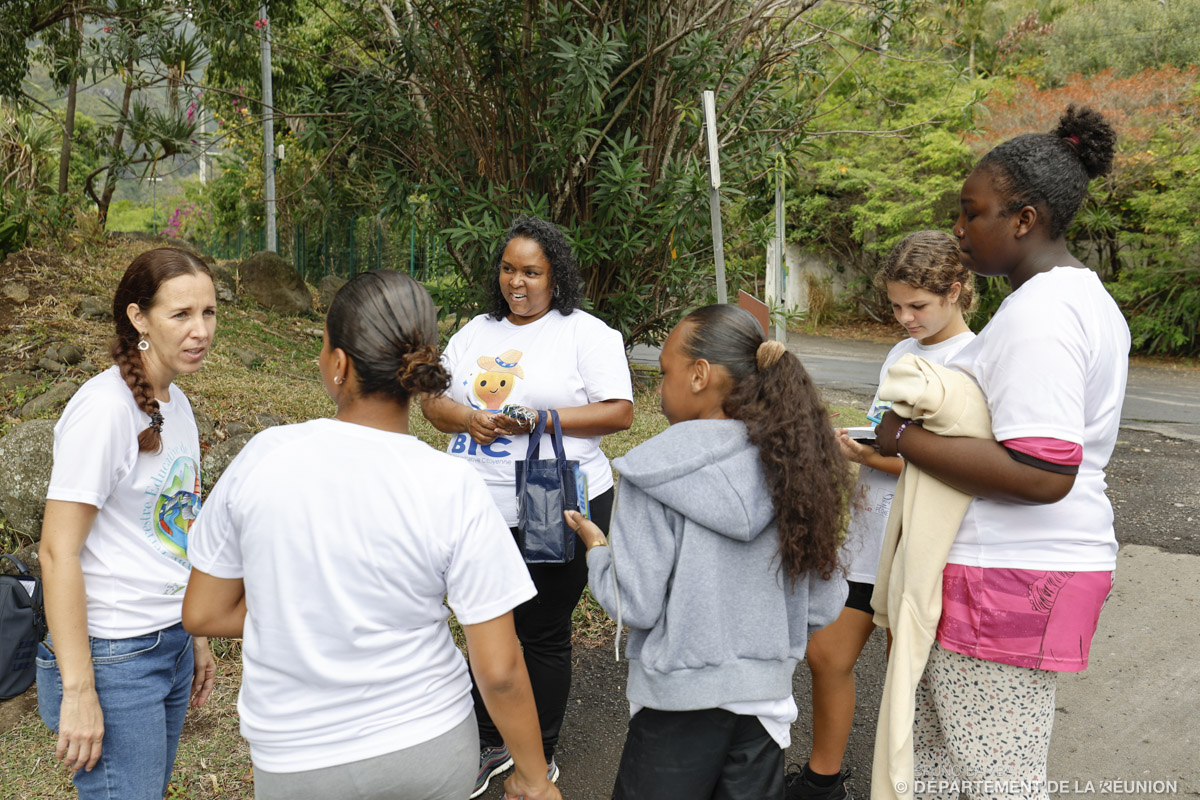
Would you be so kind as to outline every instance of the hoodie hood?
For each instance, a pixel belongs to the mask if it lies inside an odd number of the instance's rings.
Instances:
[[[734,540],[749,541],[757,537],[774,519],[773,501],[764,479],[758,449],[749,442],[743,421],[727,420],[694,420],[678,423],[612,462],[623,480],[628,480],[659,502],[711,530]]]

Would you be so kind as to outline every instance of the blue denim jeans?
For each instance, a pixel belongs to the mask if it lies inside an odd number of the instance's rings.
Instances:
[[[191,637],[180,623],[160,631],[126,639],[90,639],[96,689],[103,715],[104,729],[101,758],[91,772],[78,770],[73,779],[81,800],[162,800],[167,790],[190,694],[194,660]],[[47,646],[48,641],[38,646],[37,691],[40,716],[51,730],[57,731],[62,697],[62,682],[55,656]]]

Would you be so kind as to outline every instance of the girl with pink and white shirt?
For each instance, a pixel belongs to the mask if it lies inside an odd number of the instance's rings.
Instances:
[[[900,455],[937,479],[974,496],[954,541],[943,576],[943,609],[933,650],[918,689],[914,737],[915,779],[930,789],[917,797],[989,797],[994,789],[1008,798],[1046,798],[1046,758],[1053,720],[1056,673],[1084,670],[1102,606],[1111,588],[1117,550],[1111,505],[1105,495],[1104,469],[1115,446],[1126,382],[1130,340],[1127,323],[1097,276],[1069,252],[1064,234],[1085,196],[1089,179],[1110,171],[1116,139],[1113,129],[1098,112],[1071,106],[1053,133],[1021,135],[992,149],[963,184],[956,227],[964,263],[979,275],[1008,277],[1013,289],[980,335],[947,363],[972,375],[987,398],[995,440],[939,437],[888,412],[877,432],[883,455]]]

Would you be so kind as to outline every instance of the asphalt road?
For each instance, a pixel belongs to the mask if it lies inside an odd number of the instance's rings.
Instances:
[[[1133,366],[1130,370],[1122,417],[1122,426],[1156,432],[1200,442],[1200,371],[1165,367]],[[831,338],[791,333],[788,338],[788,348],[801,359],[816,384],[822,388],[871,397],[878,383],[879,368],[892,345],[856,340]],[[636,362],[657,366],[658,350],[652,347],[640,346],[633,349],[632,358]]]

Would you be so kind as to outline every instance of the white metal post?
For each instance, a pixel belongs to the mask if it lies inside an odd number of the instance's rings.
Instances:
[[[262,94],[264,111],[263,118],[265,198],[265,250],[276,252],[276,211],[273,118],[273,101],[271,68],[272,62],[269,21],[267,7],[265,3],[260,6],[260,18],[268,22],[262,27],[261,46]]]
[[[786,311],[787,278],[786,261],[786,247],[784,225],[784,161],[781,153],[776,161],[775,214],[775,259],[766,267],[775,272],[776,295],[769,298],[769,303],[781,311]],[[772,323],[772,333],[774,338],[786,344],[787,336],[786,319]]]
[[[704,112],[710,180],[709,198],[714,256],[717,302],[725,305],[728,301],[723,251],[723,240],[719,190],[721,182],[719,160],[718,140],[715,115],[715,93],[710,90],[702,90],[702,103]]]

